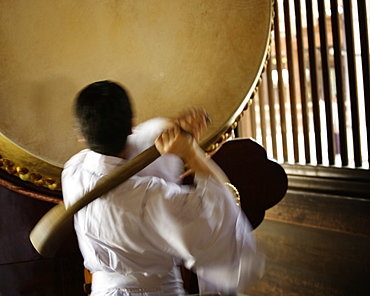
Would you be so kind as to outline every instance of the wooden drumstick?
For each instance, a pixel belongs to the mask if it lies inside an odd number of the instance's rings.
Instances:
[[[154,145],[153,145],[125,164],[116,169],[108,175],[100,179],[97,183],[94,189],[87,193],[73,205],[66,210],[64,203],[61,202],[46,213],[34,227],[30,234],[30,238],[31,242],[40,255],[44,257],[53,257],[56,253],[61,245],[68,235],[73,229],[73,216],[82,208],[94,200],[128,179],[140,171],[160,156],[160,154]]]

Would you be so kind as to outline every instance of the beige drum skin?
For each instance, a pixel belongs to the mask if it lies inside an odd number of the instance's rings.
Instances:
[[[60,173],[64,162],[84,146],[78,143],[73,123],[72,104],[77,93],[88,84],[100,80],[110,79],[124,85],[131,95],[137,123],[156,116],[175,116],[181,111],[193,106],[201,106],[207,109],[212,122],[202,141],[204,147],[213,143],[231,126],[242,112],[257,84],[264,66],[268,52],[272,18],[272,4],[270,0],[104,0],[24,0],[16,1],[0,0],[0,167],[26,180],[54,189],[59,189]]]

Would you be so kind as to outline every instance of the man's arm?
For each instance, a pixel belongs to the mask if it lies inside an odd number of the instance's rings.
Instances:
[[[156,147],[161,154],[171,153],[176,155],[182,159],[194,173],[202,173],[210,176],[222,183],[229,182],[227,177],[221,169],[211,158],[207,158],[204,152],[200,147],[194,137],[182,131],[183,127],[181,126],[181,122],[173,124],[173,127],[165,131],[157,138],[155,143]]]

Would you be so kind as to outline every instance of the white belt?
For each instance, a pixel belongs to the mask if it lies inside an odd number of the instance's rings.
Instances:
[[[114,288],[114,290],[127,292],[130,293],[147,293],[161,291],[161,288],[159,287],[155,288]]]
[[[110,273],[103,271],[98,271],[93,273],[92,278],[92,291],[96,292],[101,291],[117,290],[122,291],[134,293],[145,293],[162,291],[162,285],[172,284],[172,283],[181,281],[181,275],[178,268],[173,268],[170,273],[162,277],[155,275],[146,275],[139,273],[133,273],[126,275],[115,273]]]

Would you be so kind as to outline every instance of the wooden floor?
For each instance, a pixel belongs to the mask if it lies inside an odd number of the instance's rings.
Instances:
[[[286,196],[278,205],[267,211],[265,221],[255,230],[259,246],[265,252],[267,259],[267,266],[264,278],[248,289],[247,293],[254,296],[287,295],[307,296],[311,295],[320,296],[341,295],[345,296],[354,295],[370,295],[370,200],[295,191],[289,190]]]

